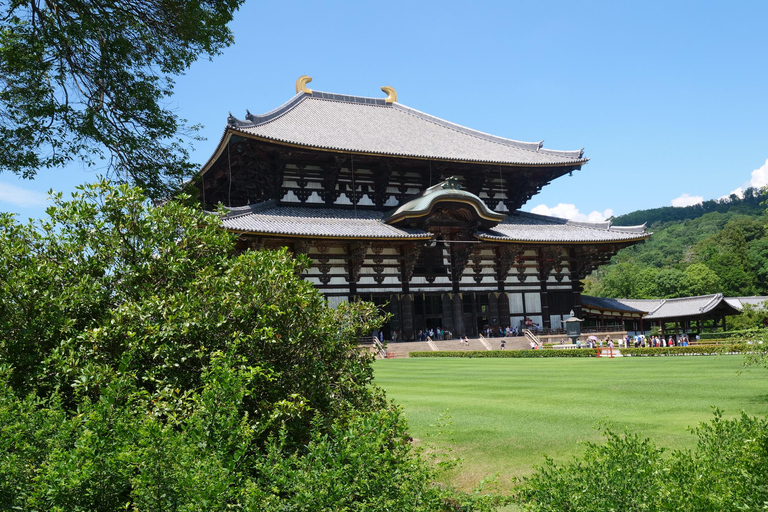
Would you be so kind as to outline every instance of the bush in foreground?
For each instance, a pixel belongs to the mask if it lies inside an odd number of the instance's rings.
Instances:
[[[412,451],[402,416],[372,384],[371,357],[356,348],[358,335],[377,327],[381,321],[373,305],[359,303],[330,310],[317,290],[298,277],[306,262],[279,251],[233,254],[233,236],[220,229],[218,219],[173,201],[154,209],[136,189],[99,184],[85,187],[70,202],[58,197],[47,221],[20,225],[11,215],[0,215],[0,509],[54,510],[418,510],[486,510],[490,505],[481,497],[460,494],[434,485],[435,471]]]
[[[665,458],[663,449],[656,448],[651,440],[632,434],[620,435],[608,430],[605,444],[588,443],[585,455],[568,464],[557,465],[550,458],[531,477],[524,479],[517,495],[518,502],[527,510],[538,512],[571,511],[575,512],[632,511],[666,511],[717,512],[727,510],[763,510],[768,502],[768,484],[764,481],[768,470],[768,420],[745,415],[726,421],[717,409],[713,420],[693,430],[700,440],[693,451],[677,451]]]

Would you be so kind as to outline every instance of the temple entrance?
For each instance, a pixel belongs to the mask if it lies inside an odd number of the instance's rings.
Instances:
[[[490,326],[489,321],[489,303],[488,294],[477,293],[475,294],[476,304],[476,311],[475,315],[477,328],[477,333],[484,333],[486,329]]]
[[[443,328],[443,317],[442,294],[428,294],[418,293],[414,295],[414,312],[416,329],[427,331],[431,329]]]

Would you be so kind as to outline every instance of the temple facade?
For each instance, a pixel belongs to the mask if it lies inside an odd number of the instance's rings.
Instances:
[[[314,91],[308,88],[309,77],[301,77],[296,85],[296,95],[283,105],[263,115],[246,114],[244,119],[229,117],[220,145],[195,179],[204,207],[227,206],[223,227],[238,234],[241,251],[286,247],[294,253],[307,255],[313,263],[303,276],[321,290],[331,305],[354,300],[371,300],[392,315],[383,332],[384,338],[413,339],[420,330],[441,328],[455,335],[473,335],[482,330],[533,323],[544,329],[560,329],[571,311],[581,316],[581,279],[621,249],[649,237],[643,226],[619,227],[606,223],[581,223],[523,212],[519,209],[550,181],[580,169],[587,161],[582,151],[556,151],[543,148],[541,142],[522,142],[494,136],[442,120],[400,104],[393,89],[383,86],[387,98],[367,98]]]

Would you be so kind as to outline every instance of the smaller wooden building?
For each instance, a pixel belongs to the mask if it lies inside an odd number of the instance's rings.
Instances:
[[[726,317],[740,313],[739,298],[725,298],[721,293],[709,295],[666,299],[612,299],[582,295],[583,316],[588,326],[611,326],[623,324],[626,330],[631,332],[644,333],[656,325],[664,334],[701,333],[704,329],[727,330]]]

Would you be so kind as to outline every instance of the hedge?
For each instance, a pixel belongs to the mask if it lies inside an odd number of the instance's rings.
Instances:
[[[417,351],[409,353],[409,357],[452,357],[475,358],[533,358],[556,357],[595,357],[596,353],[596,349],[558,349],[536,350],[504,350],[482,351]]]
[[[707,345],[662,347],[636,348],[627,348],[621,349],[622,356],[668,356],[691,355],[712,355],[723,354],[744,353],[754,349],[754,346],[741,343],[737,344]]]
[[[768,332],[765,330],[747,329],[747,330],[719,332],[708,332],[700,334],[700,340],[719,340],[734,339],[753,338],[762,334],[764,337]]]
[[[409,357],[448,357],[471,358],[535,358],[558,357],[595,357],[597,352],[602,349],[586,348],[580,349],[516,350],[470,351],[415,351],[409,353]],[[743,353],[755,349],[754,345],[741,344],[682,346],[675,347],[629,348],[615,349],[625,356],[669,356],[692,355],[709,355]]]

